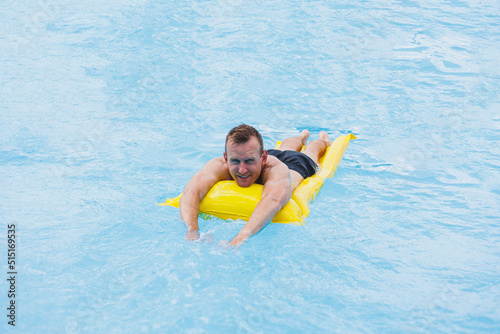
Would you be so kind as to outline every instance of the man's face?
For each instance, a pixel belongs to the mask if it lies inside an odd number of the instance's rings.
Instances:
[[[251,137],[249,141],[243,144],[236,144],[230,141],[227,143],[226,152],[224,152],[224,157],[229,168],[230,174],[240,187],[248,187],[254,183],[258,179],[262,169],[267,159],[267,151],[264,151],[262,155],[260,155],[260,147],[259,142],[255,137]]]

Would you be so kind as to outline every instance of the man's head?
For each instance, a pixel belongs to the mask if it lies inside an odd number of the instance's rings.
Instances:
[[[262,137],[258,131],[254,128],[244,124],[242,124],[230,130],[226,138],[224,157],[229,168],[230,174],[240,187],[247,187],[254,183],[259,177],[263,167],[267,159],[267,152],[263,148],[263,142]]]

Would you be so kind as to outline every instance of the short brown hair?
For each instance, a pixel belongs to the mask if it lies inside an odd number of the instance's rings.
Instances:
[[[263,140],[261,134],[254,127],[244,124],[240,124],[229,131],[227,135],[225,145],[227,149],[227,143],[230,141],[236,144],[243,144],[249,141],[252,136],[256,138],[260,145],[260,154],[262,155],[264,149],[263,146]]]

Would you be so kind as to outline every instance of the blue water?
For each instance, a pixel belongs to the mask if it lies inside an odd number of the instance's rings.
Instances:
[[[431,1],[213,1],[80,1],[60,0],[20,1],[6,0],[0,11],[0,208],[1,235],[0,332],[37,333],[500,333],[500,98],[500,4],[497,0]],[[156,204],[180,193],[187,182],[209,159],[221,155],[226,131],[244,121],[262,131],[266,146],[308,128],[313,139],[323,129],[333,137],[352,132],[360,139],[352,141],[334,178],[327,181],[311,206],[311,213],[304,226],[272,224],[236,251],[223,251],[218,242],[232,239],[245,223],[214,219],[200,222],[205,242],[189,243],[177,209]],[[7,224],[16,223],[17,247],[16,328],[7,324]]]

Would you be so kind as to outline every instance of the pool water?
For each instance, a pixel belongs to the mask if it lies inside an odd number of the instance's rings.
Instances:
[[[479,333],[500,332],[500,145],[500,4],[497,0],[431,1],[252,1],[230,0],[188,1],[74,1],[68,0],[6,1],[0,14],[0,218],[3,233],[0,238],[2,333]],[[156,205],[180,193],[193,174],[209,160],[222,154],[226,131],[243,121],[260,129],[268,149],[277,141],[309,128],[313,140],[323,130],[333,137],[353,132],[359,139],[351,142],[334,178],[327,181],[312,205],[305,226],[271,224],[236,251],[223,249],[218,242],[233,238],[245,222],[200,219],[203,242],[187,242],[178,209]],[[16,327],[8,325],[9,289],[7,259],[7,225],[16,224]]]

